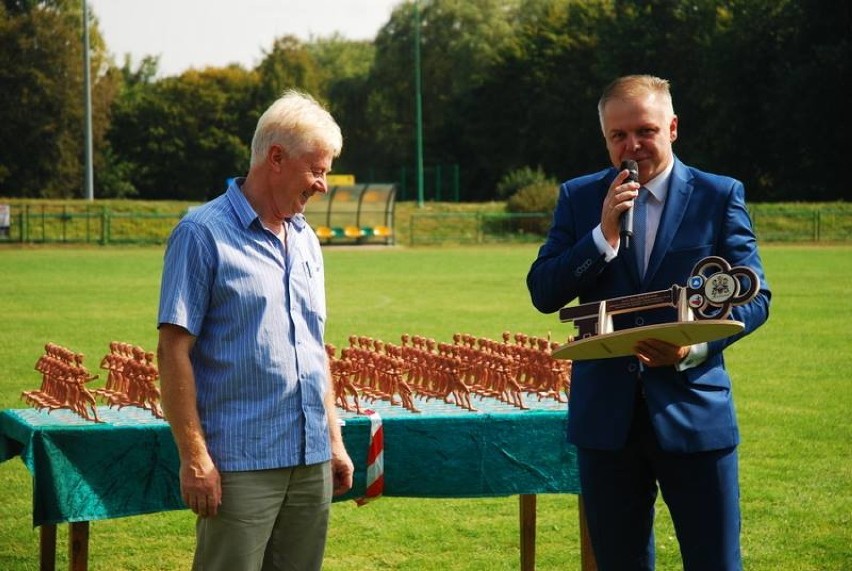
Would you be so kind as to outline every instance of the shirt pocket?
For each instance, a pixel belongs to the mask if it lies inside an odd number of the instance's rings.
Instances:
[[[322,263],[308,258],[299,262],[299,269],[307,286],[307,298],[311,311],[317,314],[324,323],[326,315],[326,299],[324,281],[324,272]]]

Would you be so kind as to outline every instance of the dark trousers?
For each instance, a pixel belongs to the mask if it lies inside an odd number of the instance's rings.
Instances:
[[[577,449],[581,485],[592,544],[599,571],[653,571],[655,557],[653,527],[654,508],[658,487],[671,515],[679,543],[684,571],[740,571],[742,567],[739,538],[741,525],[739,503],[738,467],[736,447],[697,453],[671,453],[661,450],[653,430],[644,399],[637,394],[637,404],[628,440],[624,448],[616,451]]]

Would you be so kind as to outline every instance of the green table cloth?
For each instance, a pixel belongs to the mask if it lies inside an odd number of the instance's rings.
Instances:
[[[423,412],[413,413],[383,401],[367,405],[382,417],[384,436],[384,496],[457,498],[547,493],[579,493],[575,451],[565,440],[566,405],[552,401],[529,401],[530,410],[522,410],[493,399],[473,399],[478,411],[472,412],[441,401],[414,401]],[[32,409],[11,409],[0,412],[0,462],[19,454],[33,477],[33,525],[41,525],[112,518],[185,508],[179,494],[178,457],[167,422],[154,418],[148,411],[129,406],[120,410],[100,406],[97,411],[104,423],[91,423],[64,409],[49,413]],[[366,486],[366,462],[370,436],[369,418],[342,411],[344,441],[356,467],[354,488],[339,500],[363,497]]]

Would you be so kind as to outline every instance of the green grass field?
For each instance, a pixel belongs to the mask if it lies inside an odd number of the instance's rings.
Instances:
[[[725,353],[734,381],[743,442],[740,449],[745,566],[752,571],[847,571],[852,568],[852,437],[850,376],[852,369],[852,336],[846,322],[852,308],[852,246],[766,246],[762,253],[774,296],[769,323]],[[404,331],[449,341],[455,331],[496,338],[505,330],[564,339],[571,332],[553,316],[539,315],[530,305],[523,280],[537,249],[534,245],[467,248],[327,248],[328,341],[342,347],[352,333],[396,342]],[[40,385],[40,375],[32,368],[49,340],[83,353],[93,373],[112,340],[125,341],[153,350],[162,248],[33,248],[3,247],[0,256],[0,408],[23,408],[20,391]],[[398,570],[509,570],[518,568],[518,514],[516,497],[467,500],[384,499],[359,508],[351,502],[335,504],[326,567],[329,571]],[[188,570],[193,548],[193,515],[186,510],[91,523],[90,566],[92,570]],[[31,527],[31,476],[17,457],[0,465],[0,570],[20,571],[38,568],[38,531]],[[540,570],[579,569],[579,542],[575,495],[546,495],[539,498],[537,563]],[[657,529],[658,570],[680,569],[677,545],[664,505],[660,503]],[[67,566],[65,525],[59,532],[60,569]]]

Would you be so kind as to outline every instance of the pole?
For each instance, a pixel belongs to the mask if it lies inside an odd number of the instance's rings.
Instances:
[[[84,85],[85,117],[85,189],[86,199],[90,201],[94,200],[93,182],[92,145],[92,104],[91,97],[90,58],[89,23],[87,4],[86,0],[82,0],[83,19]]]
[[[414,5],[414,18],[415,22],[414,31],[415,86],[415,110],[416,116],[415,120],[416,128],[416,170],[418,201],[418,207],[422,208],[424,205],[424,188],[423,155],[422,114],[421,77],[420,46],[420,27],[419,0],[415,0]]]

